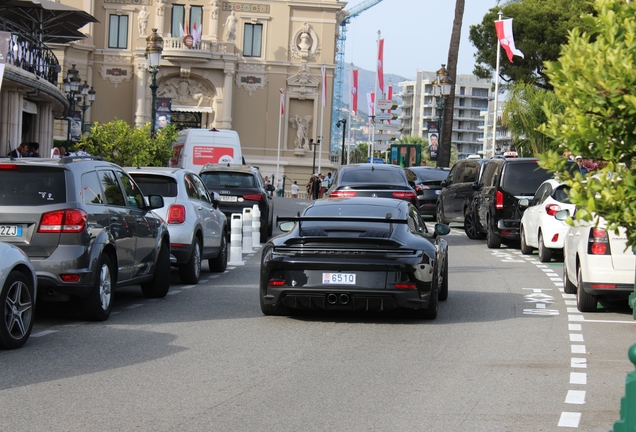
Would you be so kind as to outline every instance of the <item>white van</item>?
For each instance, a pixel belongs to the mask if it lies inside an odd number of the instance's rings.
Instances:
[[[236,131],[230,130],[219,130],[214,129],[187,129],[179,131],[177,139],[172,143],[173,156],[170,161],[170,167],[178,167],[188,169],[198,173],[207,163],[214,164],[244,164],[239,137]]]

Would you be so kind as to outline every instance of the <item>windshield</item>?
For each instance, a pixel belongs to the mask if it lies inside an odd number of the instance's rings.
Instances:
[[[360,169],[358,170],[350,170],[343,173],[339,183],[345,184],[350,183],[362,183],[385,184],[405,184],[406,182],[404,173],[402,171],[394,170],[382,170],[376,169],[372,171],[371,169]]]
[[[202,172],[200,175],[206,186],[211,189],[226,188],[255,188],[255,180],[253,174],[230,172]]]

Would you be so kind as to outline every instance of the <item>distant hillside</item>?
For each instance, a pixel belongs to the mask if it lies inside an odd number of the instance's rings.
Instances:
[[[358,89],[359,93],[358,106],[358,112],[368,115],[366,100],[366,94],[373,91],[375,84],[376,71],[370,71],[358,68],[353,64],[354,68],[359,69],[358,78]],[[345,108],[349,106],[351,68],[351,64],[345,64],[345,77],[343,85],[343,95]],[[384,74],[385,85],[388,85],[390,81],[393,86],[393,90],[394,94],[398,93],[402,90],[398,85],[399,82],[406,81],[409,79],[393,74]]]

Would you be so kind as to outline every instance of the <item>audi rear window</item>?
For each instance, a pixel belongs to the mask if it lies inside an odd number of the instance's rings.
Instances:
[[[200,175],[206,186],[211,189],[226,188],[252,188],[256,187],[254,175],[245,173],[227,172],[202,172]]]
[[[64,170],[59,168],[39,166],[25,166],[8,164],[5,166],[0,167],[0,206],[34,206],[64,203],[66,202],[66,190]]]
[[[133,178],[145,196],[152,195],[160,195],[163,197],[177,197],[177,183],[174,178],[170,177],[155,175],[149,175],[129,173]]]
[[[541,184],[545,181],[553,177],[553,174],[540,167],[536,162],[530,162],[526,163],[512,163],[507,165],[503,174],[502,183],[502,188],[511,194],[517,196],[522,195],[533,196]]]

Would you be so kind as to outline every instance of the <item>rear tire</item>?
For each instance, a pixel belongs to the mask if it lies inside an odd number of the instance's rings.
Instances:
[[[490,249],[496,249],[500,248],[501,244],[501,239],[494,231],[491,225],[491,221],[489,220],[488,219],[487,226],[487,237],[486,235],[487,247]]]
[[[564,292],[567,294],[576,294],[577,292],[577,286],[570,281],[569,279],[565,261],[564,259],[563,270],[563,280]]]
[[[520,249],[523,255],[531,255],[533,251],[532,247],[527,245],[527,244],[525,236],[525,231],[523,226],[521,226],[520,235]]]
[[[437,205],[436,210],[436,222],[439,223],[444,224],[448,224],[444,221],[442,213],[442,209],[441,205]]]
[[[586,292],[583,287],[582,276],[582,271],[579,266],[577,273],[577,307],[580,312],[595,312],[597,309],[597,301],[596,297]]]
[[[449,289],[448,272],[448,255],[447,253],[442,276],[442,283],[438,298],[441,301],[446,301],[448,298]]]
[[[145,297],[152,298],[162,298],[166,296],[170,287],[171,272],[170,259],[170,255],[168,247],[166,243],[162,242],[155,268],[153,277],[150,282],[142,283],[141,286],[142,292]]]
[[[219,273],[223,272],[227,269],[228,255],[228,251],[227,236],[225,232],[223,232],[221,243],[221,249],[217,257],[213,259],[209,259],[208,263],[210,271]]]
[[[179,273],[181,281],[186,284],[197,284],[199,280],[201,271],[201,248],[199,239],[195,237],[191,256],[188,262],[180,266],[179,267]]]
[[[0,305],[2,305],[0,328],[0,347],[7,349],[14,349],[22,347],[28,339],[32,331],[34,314],[33,293],[33,281],[28,279],[21,271],[13,270],[8,276],[3,287],[0,296]]]
[[[79,300],[79,306],[81,314],[86,320],[93,321],[104,321],[108,319],[111,313],[113,304],[114,290],[116,282],[115,280],[113,266],[108,255],[102,255],[97,268],[98,273],[96,278],[95,285],[88,297]]]
[[[544,243],[543,235],[541,231],[539,231],[538,238],[538,248],[539,260],[542,262],[547,262],[551,261],[552,255],[552,251],[551,249],[546,247]]]
[[[479,227],[477,223],[476,217],[473,211],[468,208],[465,213],[464,222],[464,229],[467,236],[470,239],[480,240],[485,238],[486,234],[480,231]]]

